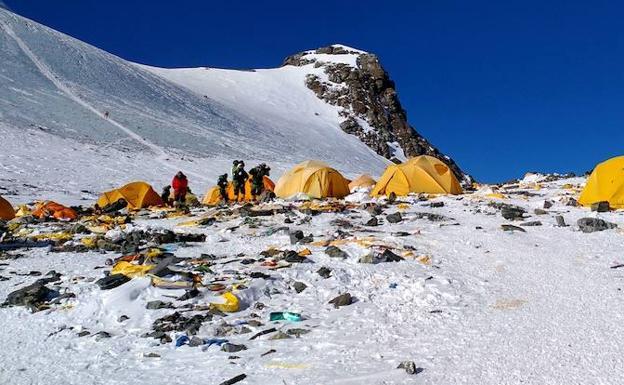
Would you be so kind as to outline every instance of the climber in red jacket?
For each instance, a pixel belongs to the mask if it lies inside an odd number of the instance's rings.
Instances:
[[[188,181],[186,176],[180,171],[175,176],[172,181],[171,185],[174,193],[173,196],[175,202],[184,203],[186,198],[186,196],[188,189]]]

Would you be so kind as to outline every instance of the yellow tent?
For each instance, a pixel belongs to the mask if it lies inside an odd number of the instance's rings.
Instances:
[[[387,195],[393,192],[398,196],[402,196],[413,193],[452,194],[458,194],[462,193],[462,189],[458,180],[450,168],[437,158],[425,155],[409,159],[407,162],[401,164],[388,166],[388,167],[371,193],[372,196]]]
[[[211,206],[221,204],[221,197],[218,185],[210,188],[202,200],[202,204]],[[241,195],[238,197],[238,201],[252,201],[253,199],[251,192],[251,176],[247,181],[245,187],[245,196]],[[273,192],[275,187],[274,183],[269,177],[265,176],[263,178],[264,190]],[[228,198],[229,201],[235,201],[237,200],[234,194],[234,187],[232,182],[229,182],[227,190]]]
[[[349,186],[350,191],[354,191],[355,189],[362,188],[372,188],[376,185],[376,181],[369,175],[367,174],[363,174],[354,180],[350,182],[348,186]]]
[[[275,189],[276,196],[283,198],[289,198],[301,193],[306,195],[311,198],[319,198],[332,197],[341,198],[349,194],[349,189],[348,182],[340,173],[323,162],[311,160],[300,163],[284,174],[277,183]]]
[[[103,193],[98,200],[97,203],[102,208],[109,204],[117,202],[121,198],[125,199],[128,203],[128,208],[132,210],[152,206],[160,206],[164,204],[161,198],[148,183],[141,181],[137,181],[125,185],[117,189]]]
[[[5,220],[10,220],[14,218],[15,218],[15,211],[11,204],[1,196],[0,197],[0,219]]]
[[[614,209],[620,209],[624,208],[624,156],[621,156],[612,158],[597,165],[589,177],[587,181],[586,185],[581,194],[578,201],[581,205],[586,206],[603,201],[609,202],[609,206]]]

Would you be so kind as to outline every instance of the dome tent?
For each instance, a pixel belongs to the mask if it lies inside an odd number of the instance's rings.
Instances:
[[[296,165],[282,176],[277,183],[275,189],[275,193],[277,197],[287,199],[302,194],[308,197],[317,199],[329,197],[342,198],[349,194],[348,182],[338,171],[319,161],[313,160],[309,160]]]
[[[404,163],[396,165],[390,165],[386,170],[370,194],[373,196],[386,195],[394,193],[398,196],[403,196],[412,193],[455,194],[462,194],[462,189],[460,183],[450,168],[440,160],[431,156],[423,155],[409,159]]]
[[[579,204],[586,206],[591,206],[592,204],[605,201],[609,203],[609,207],[615,209],[620,209],[624,208],[624,156],[618,156],[605,161],[597,165],[587,180],[587,182],[578,200]]]
[[[135,182],[129,183],[119,188],[104,193],[99,197],[97,204],[102,208],[110,204],[114,203],[123,198],[128,202],[128,209],[134,210],[151,206],[160,206],[164,204],[161,198],[152,187],[152,186],[145,182],[141,181],[137,181]]]

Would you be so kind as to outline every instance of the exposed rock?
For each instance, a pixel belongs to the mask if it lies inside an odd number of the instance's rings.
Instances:
[[[155,300],[153,301],[149,301],[146,306],[146,308],[151,310],[162,309],[168,309],[173,308],[173,305],[169,302],[164,302],[159,300]]]
[[[512,232],[517,231],[522,232],[526,232],[526,230],[521,227],[520,227],[513,225],[508,224],[505,224],[501,225],[502,230]]]
[[[525,222],[520,224],[520,226],[542,226],[542,222],[540,221],[528,221],[530,222]]]
[[[269,336],[269,340],[275,340],[288,339],[292,338],[291,336],[281,331],[279,331],[273,335],[270,338]]]
[[[289,335],[294,336],[298,338],[302,335],[306,334],[310,332],[311,331],[307,329],[297,328],[291,328],[293,329],[289,329],[285,332]]]
[[[412,361],[402,361],[397,368],[398,369],[404,369],[407,373],[411,375],[420,373],[425,370],[424,369],[419,367],[416,367],[415,363]]]
[[[395,147],[400,147],[406,156],[430,155],[438,158],[450,166],[453,171],[462,181],[471,182],[471,178],[462,172],[452,159],[442,154],[417,132],[407,121],[407,115],[400,102],[393,82],[376,55],[354,50],[338,45],[334,45],[300,53],[285,58],[283,65],[302,66],[313,64],[315,68],[322,68],[328,79],[323,81],[320,76],[313,74],[307,75],[305,83],[319,98],[332,105],[341,107],[340,115],[344,118],[340,125],[341,130],[356,136],[376,152],[388,159],[393,159],[397,155]],[[310,56],[311,53],[337,55],[357,55],[355,67],[345,63],[318,60]]]
[[[549,212],[543,209],[537,208],[534,210],[534,214],[537,215],[547,215],[548,213]]]
[[[347,259],[348,255],[348,254],[339,248],[335,246],[330,246],[325,249],[325,254],[332,258]]]
[[[548,200],[545,200],[543,204],[543,208],[546,209],[548,209],[552,207],[553,206],[553,202]]]
[[[347,306],[353,303],[353,298],[350,293],[345,293],[336,297],[329,301],[329,303],[334,305],[335,309],[343,306]]]
[[[506,205],[501,208],[501,215],[507,220],[518,220],[523,219],[523,216],[526,211],[522,208],[517,206],[507,205]]]
[[[297,244],[300,240],[304,238],[304,234],[303,231],[299,230],[295,230],[297,231],[294,231],[289,234],[290,240],[291,245]]]
[[[331,269],[330,269],[326,267],[321,267],[317,272],[320,276],[326,279],[330,277],[331,275]]]
[[[307,287],[307,285],[305,283],[297,281],[298,282],[294,282],[293,286],[294,290],[298,293],[300,293],[306,289]]]
[[[567,225],[563,216],[561,215],[557,215],[556,217],[555,215],[556,225],[559,227],[566,227]]]
[[[45,286],[46,280],[38,280],[32,284],[9,293],[5,301],[2,305],[2,307],[13,306],[24,306],[28,308],[32,311],[37,311],[41,305],[59,296],[59,292],[51,289]]]
[[[221,350],[225,352],[232,353],[247,350],[247,349],[246,345],[229,343],[225,343],[221,346]]]
[[[577,221],[577,223],[581,231],[585,233],[589,233],[593,232],[602,231],[615,228],[617,227],[617,224],[607,222],[601,219],[595,218],[582,218]]]
[[[398,223],[402,221],[402,216],[400,212],[396,212],[386,216],[386,220],[390,223]]]
[[[379,225],[379,221],[378,221],[377,217],[372,217],[367,221],[365,225],[368,226],[374,227]]]
[[[601,202],[593,203],[591,206],[591,211],[600,212],[607,212],[610,210],[610,206],[608,201],[603,201]]]

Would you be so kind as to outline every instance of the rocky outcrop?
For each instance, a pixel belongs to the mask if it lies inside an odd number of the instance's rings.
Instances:
[[[339,114],[344,118],[340,124],[342,130],[357,137],[379,154],[395,162],[400,162],[402,158],[423,155],[429,155],[439,158],[451,167],[461,181],[470,183],[472,178],[463,172],[451,158],[441,153],[423,137],[408,123],[406,113],[399,100],[394,83],[380,63],[376,55],[357,50],[341,45],[334,45],[300,53],[287,57],[282,65],[303,66],[313,66],[306,78],[306,86],[310,89],[321,99],[332,105],[341,107]]]

